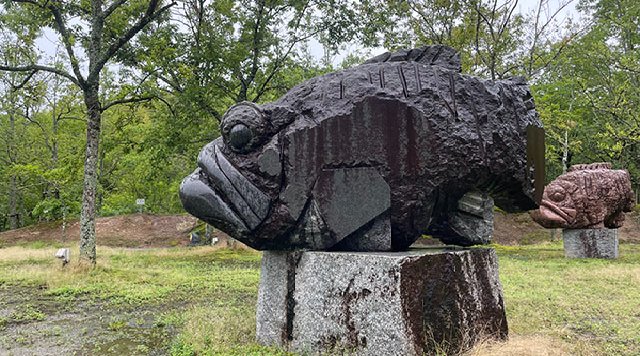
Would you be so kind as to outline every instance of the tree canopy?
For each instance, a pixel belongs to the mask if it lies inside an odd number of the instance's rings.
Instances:
[[[360,63],[362,55],[383,47],[390,50],[427,44],[447,44],[461,51],[464,72],[496,80],[524,74],[533,88],[536,105],[547,130],[547,180],[553,179],[571,164],[607,161],[630,171],[634,190],[640,188],[640,5],[636,0],[583,0],[579,2],[540,0],[529,12],[516,0],[399,1],[365,0],[185,0],[181,1],[117,0],[108,1],[4,0],[0,2],[0,93],[0,231],[47,220],[58,220],[81,215],[87,231],[91,229],[91,218],[137,211],[136,198],[146,198],[145,211],[160,213],[183,212],[177,195],[180,180],[194,168],[196,157],[202,146],[219,135],[219,120],[229,106],[240,101],[265,102],[275,100],[294,85],[336,68],[310,49],[322,45],[326,59],[346,48],[358,49],[345,57],[344,66]],[[54,37],[53,50],[38,47],[45,37]],[[574,12],[561,11],[577,4]]]

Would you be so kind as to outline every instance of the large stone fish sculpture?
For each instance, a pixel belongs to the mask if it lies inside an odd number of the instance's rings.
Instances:
[[[187,211],[257,250],[402,250],[426,232],[454,244],[467,245],[478,243],[469,237],[470,229],[457,229],[449,220],[453,214],[471,220],[483,218],[476,210],[483,202],[459,204],[460,198],[470,191],[480,190],[492,196],[498,206],[506,211],[523,211],[535,208],[535,185],[541,197],[544,178],[544,134],[528,85],[520,78],[495,82],[461,74],[460,58],[455,50],[444,46],[424,47],[379,55],[359,66],[313,78],[295,87],[275,102],[260,105],[244,102],[230,107],[221,121],[221,137],[208,144],[198,156],[198,169],[183,180],[180,190],[181,201]]]
[[[635,204],[635,197],[631,185],[628,170],[613,170],[611,163],[594,163],[588,164],[574,165],[565,173],[545,187],[539,209],[532,212],[531,215],[534,221],[547,228],[570,228],[574,229],[591,228],[617,228],[622,226],[625,218],[624,212],[631,212]]]

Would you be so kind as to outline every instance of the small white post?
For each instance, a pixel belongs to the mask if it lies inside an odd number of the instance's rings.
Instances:
[[[144,204],[145,204],[145,200],[144,198],[140,198],[136,200],[136,204],[139,205],[139,212],[142,213],[142,209]]]
[[[62,263],[63,267],[67,264],[69,263],[70,257],[70,249],[68,248],[60,248],[55,255],[56,258],[61,259],[62,259]]]

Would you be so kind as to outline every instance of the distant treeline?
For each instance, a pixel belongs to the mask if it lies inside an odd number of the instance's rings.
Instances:
[[[534,8],[524,10],[517,0],[406,1],[396,0],[227,0],[217,1],[187,0],[177,3],[159,2],[168,9],[149,20],[147,26],[114,52],[99,76],[100,127],[97,173],[96,213],[103,216],[137,212],[136,198],[145,198],[144,211],[159,213],[183,212],[177,194],[181,179],[196,167],[196,156],[202,146],[219,135],[219,122],[227,107],[240,101],[269,102],[300,82],[329,71],[356,65],[382,48],[390,50],[442,43],[460,50],[464,72],[493,79],[525,75],[534,91],[535,102],[547,132],[547,180],[551,180],[572,164],[605,161],[629,170],[635,191],[640,189],[640,1],[632,0],[539,1]],[[87,138],[87,88],[74,81],[76,68],[80,73],[90,70],[91,59],[70,58],[67,46],[88,54],[94,39],[71,21],[65,36],[49,48],[38,48],[47,28],[55,28],[56,17],[42,16],[35,5],[0,2],[0,231],[48,220],[57,220],[80,214]],[[143,19],[134,11],[141,1],[110,12],[104,4],[104,49],[114,45],[117,38],[126,38],[125,27]],[[92,19],[73,1],[62,1],[60,17]],[[355,48],[339,65],[333,64],[338,52]],[[323,47],[321,59],[311,54],[311,47]],[[44,71],[36,63],[48,66]]]

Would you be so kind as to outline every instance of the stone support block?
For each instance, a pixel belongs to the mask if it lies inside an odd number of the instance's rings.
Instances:
[[[425,249],[394,253],[337,252],[286,252],[264,251],[262,261],[257,314],[257,341],[262,344],[279,346],[295,351],[314,354],[329,353],[347,350],[349,355],[416,355],[430,354],[433,348],[444,346],[454,351],[469,347],[483,337],[506,338],[508,331],[501,285],[499,280],[497,255],[493,249],[477,248],[462,250]]]
[[[563,229],[564,250],[566,258],[589,258],[616,259],[619,255],[619,250],[618,229],[610,229],[605,228],[601,229]]]

